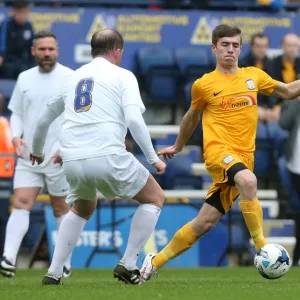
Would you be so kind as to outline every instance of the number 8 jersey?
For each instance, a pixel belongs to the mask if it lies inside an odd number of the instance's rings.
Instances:
[[[64,161],[81,159],[112,154],[119,154],[126,153],[125,142],[125,137],[127,133],[127,128],[123,108],[127,105],[133,104],[139,106],[142,113],[146,110],[141,98],[137,81],[133,73],[117,66],[102,58],[96,58],[90,63],[81,67],[72,73],[59,95],[51,100],[48,104],[53,111],[58,115],[64,110],[64,119],[60,136],[61,152]]]

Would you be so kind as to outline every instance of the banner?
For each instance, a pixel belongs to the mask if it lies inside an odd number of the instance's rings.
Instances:
[[[95,268],[113,268],[119,261],[124,254],[129,234],[132,217],[136,210],[137,206],[116,206],[116,217],[117,225],[113,234],[111,226],[111,221],[112,211],[111,206],[106,206],[101,208],[100,216],[102,224],[99,233],[97,230],[97,222],[96,211],[87,223],[72,256],[72,268],[84,268],[90,255],[98,244],[99,248],[104,251],[113,249],[113,238],[119,253],[96,253],[91,261],[90,267]],[[167,264],[166,267],[187,267],[210,266],[216,266],[220,258],[227,247],[227,228],[226,223],[220,222],[215,228],[189,250]],[[148,242],[138,261],[140,267],[146,253],[159,251],[166,246],[178,229],[191,220],[198,214],[198,209],[186,204],[166,204],[163,208],[153,236]],[[57,235],[55,218],[54,218],[52,209],[49,205],[45,210],[47,229],[48,245],[51,258],[52,258]],[[227,265],[227,255],[221,265]]]
[[[135,57],[138,49],[143,47],[156,46],[168,47],[173,50],[182,47],[210,47],[212,30],[220,23],[237,25],[242,29],[244,45],[243,54],[248,50],[247,44],[252,34],[259,32],[263,32],[269,36],[271,52],[280,48],[280,43],[284,34],[294,32],[300,35],[300,15],[292,13],[235,12],[194,11],[174,10],[149,11],[140,9],[128,9],[80,8],[76,9],[68,8],[33,8],[30,17],[35,30],[51,29],[58,37],[60,49],[59,62],[74,69],[91,60],[90,53],[90,40],[93,33],[99,29],[108,28],[113,28],[121,32],[125,41],[125,50],[121,66],[134,71],[135,65]],[[0,9],[0,21],[10,12],[5,8]]]

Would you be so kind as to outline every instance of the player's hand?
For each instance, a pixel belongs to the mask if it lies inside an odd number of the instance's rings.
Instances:
[[[62,158],[60,154],[60,153],[59,149],[54,155],[52,158],[54,159],[54,164],[58,164],[62,165],[63,163]]]
[[[177,148],[176,147],[174,144],[173,146],[162,149],[156,154],[160,155],[158,156],[163,155],[164,158],[167,162],[170,158],[171,160],[175,155],[176,154],[180,152],[181,150]]]
[[[268,109],[267,112],[267,121],[270,122],[278,122],[280,118],[280,115],[281,109],[277,107],[276,107],[272,109]]]
[[[267,121],[267,109],[260,107],[258,107],[258,116],[259,120],[263,121]]]
[[[12,140],[12,142],[15,148],[17,156],[20,158],[24,158],[23,155],[23,149],[21,148],[26,147],[28,146],[26,142],[26,141],[21,138],[17,137],[14,137]]]
[[[167,165],[162,161],[160,159],[159,161],[151,165],[156,169],[157,172],[155,172],[159,175],[165,174],[164,173]]]
[[[30,159],[32,163],[32,165],[34,165],[36,161],[39,166],[42,162],[43,163],[45,155],[44,157],[44,155],[40,157],[34,156],[31,152],[30,155]]]

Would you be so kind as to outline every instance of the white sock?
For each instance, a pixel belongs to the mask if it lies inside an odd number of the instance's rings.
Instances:
[[[29,226],[29,220],[30,212],[24,209],[18,209],[14,208],[11,214],[7,223],[5,243],[3,256],[5,256],[8,261],[14,265],[16,264],[16,260],[19,249],[23,239],[28,230]]]
[[[122,259],[126,266],[129,270],[133,270],[136,266],[136,262],[139,255],[142,250],[149,239],[155,227],[159,217],[161,209],[155,205],[149,204],[141,204],[138,208],[132,220],[127,246],[124,255]]]
[[[64,264],[70,254],[71,254],[79,239],[87,220],[80,217],[71,211],[69,211],[63,219],[58,234],[55,248],[53,257],[50,268],[49,268],[48,272],[54,274],[58,278],[62,277],[63,269]]]
[[[62,221],[66,215],[67,214],[63,215],[59,217],[55,217],[56,221],[57,229],[57,233],[59,230],[60,226],[62,222]],[[64,265],[69,271],[71,268],[71,264],[72,252],[68,257],[64,264]]]

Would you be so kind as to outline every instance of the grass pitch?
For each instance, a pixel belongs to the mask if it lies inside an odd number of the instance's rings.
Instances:
[[[41,286],[41,282],[46,270],[18,270],[16,278],[10,279],[0,277],[0,300],[24,300],[73,299],[84,299],[91,300],[95,299],[112,300],[127,299],[132,300],[139,299],[143,300],[151,299],[174,300],[181,299],[186,300],[190,299],[205,300],[265,300],[300,300],[300,268],[293,268],[284,276],[277,280],[267,280],[261,277],[254,267],[248,268],[208,268],[186,269],[167,269],[163,270],[159,273],[159,277],[155,277],[150,281],[143,285],[138,286],[126,285],[117,282],[112,276],[112,270],[73,270],[73,277],[68,279],[63,280],[64,285],[60,286]]]

